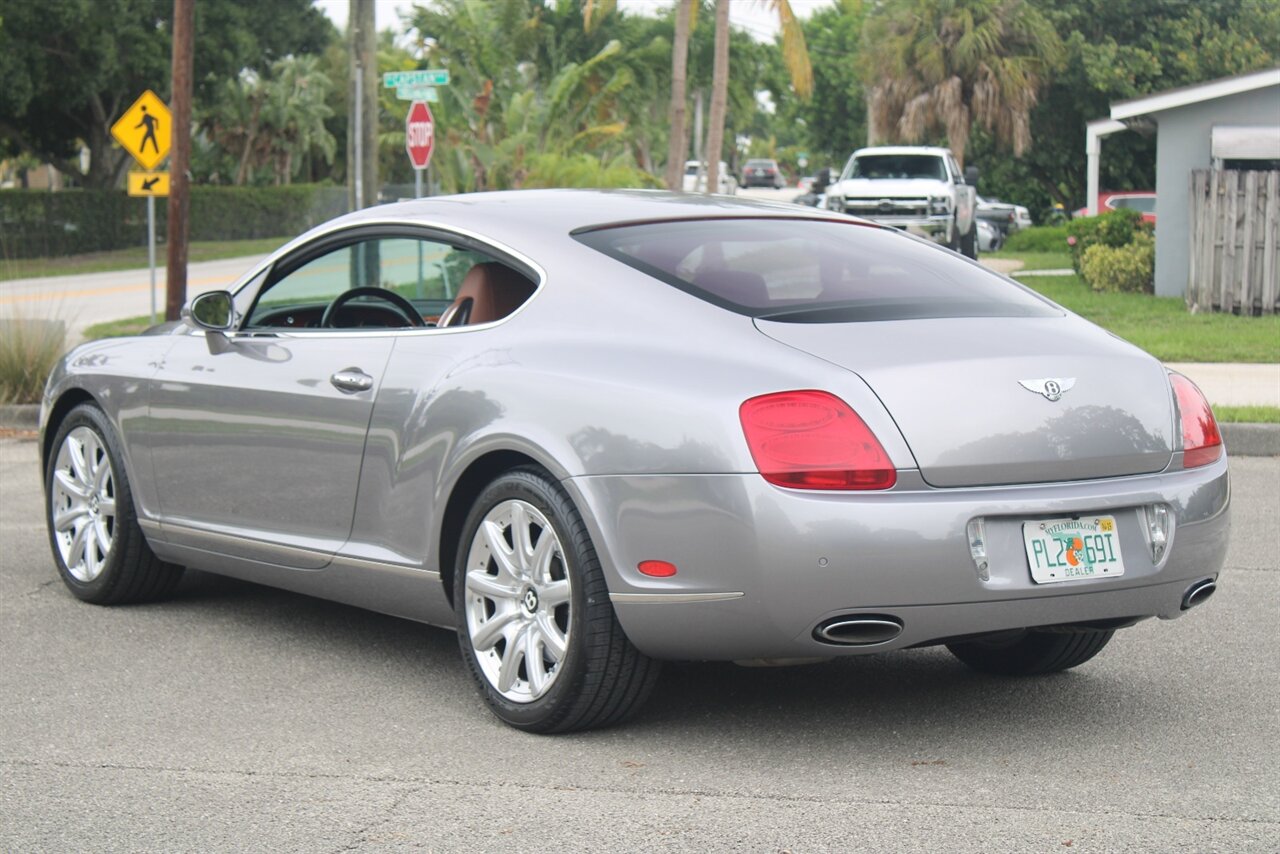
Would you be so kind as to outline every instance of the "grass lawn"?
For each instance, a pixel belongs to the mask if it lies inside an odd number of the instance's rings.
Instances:
[[[1035,252],[1002,250],[994,253],[982,253],[982,258],[991,258],[1013,260],[1019,260],[1023,262],[1022,270],[1065,269],[1072,269],[1071,255],[1067,252]]]
[[[139,246],[125,249],[53,258],[9,259],[0,260],[0,281],[28,278],[116,271],[147,267],[148,261],[147,246]],[[288,237],[230,241],[197,241],[189,244],[189,262],[197,262],[268,253],[284,244]],[[166,263],[165,245],[157,245],[157,265],[162,266]]]
[[[1221,423],[1280,423],[1280,407],[1262,406],[1213,406],[1214,416]]]
[[[88,340],[135,335],[139,334],[151,326],[151,319],[149,315],[140,316],[94,324],[86,328],[83,334],[85,339]],[[163,311],[161,311],[158,322],[163,322]]]
[[[1027,277],[1023,283],[1065,307],[1144,349],[1163,361],[1280,363],[1280,315],[1249,317],[1207,313],[1191,315],[1182,299],[1137,294],[1099,293],[1092,291],[1078,276]]]

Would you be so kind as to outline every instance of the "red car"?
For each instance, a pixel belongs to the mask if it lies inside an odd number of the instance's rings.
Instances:
[[[1154,191],[1135,191],[1104,191],[1099,193],[1098,204],[1098,213],[1104,213],[1111,210],[1126,208],[1135,209],[1141,213],[1144,222],[1155,223],[1156,219],[1155,206],[1156,195]],[[1084,217],[1087,212],[1087,208],[1081,208],[1074,213],[1074,217]]]

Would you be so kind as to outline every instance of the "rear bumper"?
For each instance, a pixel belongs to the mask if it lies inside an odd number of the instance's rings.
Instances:
[[[829,656],[889,650],[1004,629],[1181,614],[1182,595],[1194,581],[1217,577],[1225,557],[1229,528],[1229,477],[1225,459],[1201,469],[1166,474],[1030,486],[934,490],[923,485],[876,494],[816,494],[773,488],[757,475],[618,476],[574,478],[567,482],[589,519],[620,622],[632,641],[645,653],[659,658],[708,660]],[[1030,580],[1020,527],[1028,519],[1106,512],[1116,517],[1126,570],[1123,577],[1039,585]],[[867,647],[835,646],[813,638],[814,626],[834,616],[858,613],[888,615],[902,621],[904,631],[891,641]],[[1158,565],[1152,562],[1138,508],[1159,501],[1171,506],[1175,522],[1170,547]],[[985,519],[990,577],[980,579],[969,553],[965,527],[975,516]],[[658,579],[640,575],[637,563],[651,559],[671,561],[680,569],[675,577]]]

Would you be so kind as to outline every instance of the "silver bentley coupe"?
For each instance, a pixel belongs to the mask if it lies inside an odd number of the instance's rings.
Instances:
[[[185,566],[309,594],[457,631],[463,659],[486,702],[505,723],[532,732],[560,732],[614,724],[636,711],[654,685],[662,659],[785,663],[941,644],[975,670],[1014,676],[1058,672],[1087,662],[1121,629],[1149,617],[1174,618],[1211,596],[1228,547],[1230,476],[1217,425],[1198,388],[1147,354],[1016,283],[949,251],[895,230],[824,210],[652,191],[519,191],[428,199],[370,208],[326,223],[281,248],[229,289],[194,298],[180,322],[75,348],[49,378],[41,414],[48,529],[56,569],[75,597],[100,605],[158,599],[173,590]]]

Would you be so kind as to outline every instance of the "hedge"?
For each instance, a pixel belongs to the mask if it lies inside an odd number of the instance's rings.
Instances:
[[[1070,249],[1067,239],[1067,227],[1063,225],[1049,226],[1035,226],[1014,232],[1008,236],[1002,248],[1006,251],[1013,252],[1066,252]]]
[[[57,192],[18,190],[0,191],[0,258],[54,257],[144,245],[146,240],[146,200],[130,197],[120,190],[76,190]],[[191,190],[190,234],[191,240],[236,240],[300,233],[347,210],[347,193],[344,188],[325,185],[291,185],[275,187],[194,186]],[[167,205],[163,198],[156,204],[157,233],[162,241],[167,227]]]

